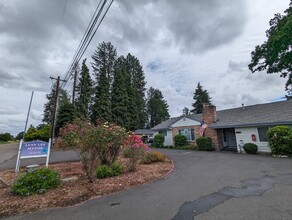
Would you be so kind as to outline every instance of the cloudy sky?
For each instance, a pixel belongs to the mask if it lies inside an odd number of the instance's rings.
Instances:
[[[263,43],[265,39],[265,30],[269,27],[268,22],[275,13],[281,13],[288,7],[290,0],[243,0],[239,1],[229,0],[184,0],[180,1],[172,0],[115,0],[106,17],[84,55],[91,62],[91,55],[101,41],[110,41],[117,49],[118,55],[125,55],[129,52],[137,57],[143,66],[148,86],[160,89],[168,103],[171,116],[176,116],[180,115],[184,106],[191,108],[193,93],[199,81],[208,91],[217,109],[223,109],[245,105],[269,102],[279,100],[285,95],[284,87],[285,79],[280,78],[277,74],[268,75],[264,73],[251,73],[247,66],[250,61],[250,53],[256,45]],[[45,95],[50,92],[52,82],[49,77],[64,76],[95,9],[99,0],[25,0],[0,0],[0,133],[9,132],[15,135],[24,128],[31,92],[35,90],[29,124],[37,125],[41,122]],[[68,91],[72,90],[68,82],[67,87]]]

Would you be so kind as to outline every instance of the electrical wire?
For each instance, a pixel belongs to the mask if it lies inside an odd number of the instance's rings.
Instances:
[[[62,15],[62,19],[61,24],[58,35],[57,39],[57,43],[59,44],[60,36],[62,31],[64,19],[65,11],[66,11],[67,3],[68,0],[66,0],[65,3],[65,4]]]
[[[99,3],[89,24],[86,30],[75,54],[67,71],[63,79],[66,80],[62,82],[61,87],[63,89],[75,69],[86,50],[93,38],[97,30],[104,19],[106,15],[114,0],[110,0],[110,2],[104,12],[103,15],[102,14],[102,12],[108,0],[104,0],[102,4],[101,5],[101,0]],[[103,16],[101,18],[99,22],[98,21],[101,15]]]

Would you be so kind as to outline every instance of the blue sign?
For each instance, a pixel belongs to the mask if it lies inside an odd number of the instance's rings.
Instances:
[[[22,144],[21,151],[21,157],[34,157],[41,156],[39,157],[46,156],[47,156],[48,153],[49,143],[41,141],[33,141],[31,142],[27,142]]]

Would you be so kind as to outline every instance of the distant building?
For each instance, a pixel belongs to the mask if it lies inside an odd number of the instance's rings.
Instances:
[[[270,148],[268,145],[267,132],[271,127],[279,125],[285,125],[292,126],[292,100],[284,101],[254,105],[217,111],[215,106],[211,105],[205,105],[202,114],[197,114],[172,118],[169,119],[159,124],[151,129],[154,133],[154,135],[159,133],[165,135],[165,145],[173,145],[173,139],[175,135],[182,134],[186,136],[189,143],[195,143],[196,139],[202,135],[202,124],[205,128],[204,133],[206,137],[211,137],[215,149],[219,150],[224,149],[239,150],[239,144],[250,143],[257,144],[259,152],[271,152]]]

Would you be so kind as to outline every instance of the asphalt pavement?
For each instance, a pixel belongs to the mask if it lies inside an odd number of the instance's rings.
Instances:
[[[0,170],[9,169],[15,168],[16,164],[17,157],[19,145],[17,144],[2,144],[4,145],[0,145]],[[49,162],[51,163],[62,162],[73,161],[77,161],[79,160],[78,156],[75,151],[71,150],[63,151],[56,151],[52,150],[50,154],[50,158]],[[33,159],[22,159],[20,163],[21,168],[22,167],[33,164],[45,164],[46,160],[45,158],[35,158]]]
[[[101,198],[91,200],[82,204],[71,207],[51,209],[13,217],[7,219],[35,220],[40,219],[44,220],[73,219],[128,220],[166,220],[213,219],[236,220],[246,219],[250,220],[257,219],[292,219],[292,160],[288,158],[275,158],[267,156],[251,155],[243,155],[227,152],[200,152],[180,150],[161,150],[173,160],[175,168],[169,175],[151,183],[133,188],[129,190]]]

